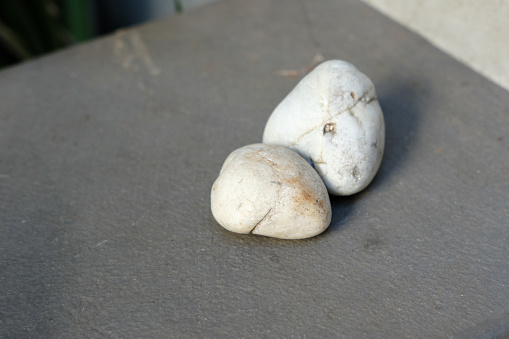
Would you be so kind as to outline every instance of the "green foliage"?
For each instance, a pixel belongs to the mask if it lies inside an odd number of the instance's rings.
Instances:
[[[97,34],[95,7],[101,5],[101,0],[96,1],[88,0],[0,0],[0,68],[5,66],[56,50],[77,42],[85,41],[93,37]],[[182,0],[173,0],[175,11],[179,13],[183,11]]]
[[[0,67],[34,57],[66,46],[72,43],[87,40],[93,36],[93,26],[91,5],[89,0],[9,0],[0,2]]]
[[[183,11],[183,6],[181,0],[174,0],[174,4],[175,12],[180,13]]]

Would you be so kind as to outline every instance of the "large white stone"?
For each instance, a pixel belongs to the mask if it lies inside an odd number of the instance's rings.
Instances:
[[[285,239],[301,239],[310,237],[320,234],[329,226],[331,219],[331,206],[327,191],[321,179],[314,169],[301,157],[296,153],[284,147],[257,144],[253,144],[237,149],[228,156],[223,165],[219,176],[213,185],[211,193],[211,207],[213,215],[220,225],[233,232],[246,234],[250,233]]]
[[[332,60],[322,63],[300,81],[297,85],[277,107],[271,115],[265,127],[262,143],[284,146],[297,152],[312,164],[323,180],[329,192],[336,195],[351,195],[364,189],[372,180],[380,165],[384,150],[385,136],[385,126],[382,112],[376,97],[374,86],[367,76],[362,73],[349,63],[338,60]]]

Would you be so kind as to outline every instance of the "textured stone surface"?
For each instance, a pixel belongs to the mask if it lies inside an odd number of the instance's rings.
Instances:
[[[222,226],[231,231],[246,234],[250,233],[285,239],[302,239],[312,237],[321,233],[329,226],[331,219],[331,207],[327,190],[317,172],[298,154],[286,148],[278,146],[258,144],[254,144],[239,148],[230,154],[223,164],[219,176],[213,184],[211,192],[211,209],[215,218]]]
[[[0,337],[230,337],[438,337],[507,333],[509,308],[508,152],[509,94],[434,48],[417,36],[357,1],[225,1],[87,44],[0,72]],[[386,144],[383,162],[373,183],[356,196],[332,198],[332,223],[322,235],[299,241],[237,235],[217,225],[210,211],[210,189],[227,155],[239,147],[260,141],[266,121],[276,105],[295,85],[296,79],[276,75],[278,70],[300,69],[308,65],[318,48],[326,59],[350,60],[373,80],[386,123]]]
[[[330,60],[320,64],[302,79],[275,109],[269,118],[265,127],[263,137],[264,143],[287,147],[297,152],[312,164],[323,180],[329,192],[338,195],[349,195],[360,192],[373,180],[382,159],[385,142],[385,129],[382,111],[376,97],[375,89],[369,78],[349,63],[341,60]]]

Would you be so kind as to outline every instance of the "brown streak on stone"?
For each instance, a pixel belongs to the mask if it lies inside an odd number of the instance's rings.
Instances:
[[[299,192],[295,198],[298,202],[303,203],[315,203],[315,199],[308,189],[302,182],[299,178],[291,178],[286,180],[289,186],[294,187]]]

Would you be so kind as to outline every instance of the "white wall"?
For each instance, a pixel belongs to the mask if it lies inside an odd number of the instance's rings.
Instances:
[[[152,18],[158,18],[166,16],[166,15],[174,13],[174,0],[145,0],[145,2],[149,7],[150,14]],[[180,0],[184,11],[219,1],[220,0]]]
[[[420,34],[436,46],[463,62],[501,86],[509,90],[509,0],[362,0],[398,22]]]

